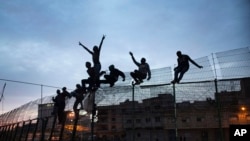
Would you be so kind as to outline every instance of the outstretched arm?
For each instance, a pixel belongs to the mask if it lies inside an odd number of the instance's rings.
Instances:
[[[150,80],[151,78],[151,72],[149,64],[148,66],[147,64],[148,68],[148,76],[147,80]]]
[[[52,97],[52,101],[55,102],[56,102],[56,101],[55,97]]]
[[[193,64],[199,68],[203,68],[204,67],[199,65],[189,57],[189,61]]]
[[[100,52],[103,42],[105,38],[105,35],[103,35],[102,39],[99,45],[99,52]]]
[[[119,75],[123,78],[123,81],[125,81],[125,75],[122,71],[118,70],[119,71]]]
[[[79,43],[80,47],[81,46],[87,51],[91,54],[92,54],[94,53],[90,50],[80,42]]]
[[[138,66],[140,65],[140,63],[136,61],[134,57],[132,52],[129,52],[129,53],[131,56],[134,63]]]

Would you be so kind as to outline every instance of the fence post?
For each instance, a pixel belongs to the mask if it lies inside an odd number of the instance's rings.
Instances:
[[[64,140],[63,137],[64,130],[65,126],[66,118],[66,113],[64,112],[63,116],[64,116],[63,120],[61,124],[61,128],[59,138],[60,141]]]
[[[178,133],[177,124],[177,111],[176,98],[175,85],[173,82],[173,89],[174,103],[174,112],[175,126],[175,141],[177,141],[178,137]]]
[[[25,139],[25,141],[29,140],[28,139],[28,137],[30,130],[30,128],[32,121],[31,119],[29,122],[29,124],[27,128]]]
[[[57,118],[57,114],[56,113],[53,117],[53,122],[52,127],[49,138],[49,141],[51,141],[55,127],[56,122]]]
[[[73,128],[72,134],[71,141],[75,141],[75,137],[77,129],[77,126],[79,118],[79,110],[75,111],[75,116]]]
[[[32,141],[36,140],[35,139],[38,126],[39,122],[39,118],[35,119],[37,120],[34,131],[33,132]]]
[[[8,125],[8,130],[7,131],[5,140],[9,140],[11,129],[11,124]]]
[[[94,120],[96,112],[95,109],[96,109],[95,98],[95,91],[92,91],[91,94],[93,95],[92,106],[92,112],[91,125],[91,141],[94,141]]]
[[[19,137],[19,141],[23,140],[22,139],[22,136],[25,124],[25,121],[23,121],[23,122],[20,133]]]
[[[135,141],[135,105],[134,94],[135,88],[134,90],[135,86],[135,84],[136,83],[132,82],[132,141]]]
[[[19,127],[19,121],[16,125],[15,130],[13,137],[13,141],[17,140],[16,139],[17,132]]]
[[[218,114],[217,112],[218,116],[218,122],[220,134],[220,141],[224,141],[223,131],[222,127],[221,114],[221,109],[220,96],[218,94],[218,88],[217,79],[214,80],[215,84],[215,96],[217,109]]]

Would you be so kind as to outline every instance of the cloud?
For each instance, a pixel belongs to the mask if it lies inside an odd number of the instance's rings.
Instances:
[[[233,48],[249,46],[249,42],[250,32],[247,32],[249,28],[249,2],[243,1],[227,0],[215,1],[194,0],[184,1],[171,1],[161,0],[153,1],[149,0],[141,1],[128,0],[124,1],[112,0],[105,1],[101,0],[89,1],[76,0],[72,1],[56,1],[46,0],[40,1],[22,0],[2,1],[0,8],[0,19],[1,23],[0,30],[0,62],[1,71],[0,78],[6,78],[47,84],[50,85],[74,87],[83,78],[87,77],[85,65],[85,61],[91,61],[91,56],[77,44],[80,41],[92,50],[93,45],[98,45],[103,34],[107,34],[101,53],[101,59],[103,70],[107,69],[110,64],[113,64],[122,70],[128,72],[136,68],[131,59],[128,53],[130,51],[134,52],[136,59],[140,60],[141,57],[145,57],[150,64],[152,69],[160,67],[165,67],[170,66],[176,63],[176,51],[180,50],[189,55],[194,59],[200,57],[207,56],[214,52],[227,50]]]

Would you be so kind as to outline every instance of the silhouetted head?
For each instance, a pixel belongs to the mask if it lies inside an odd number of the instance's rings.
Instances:
[[[58,88],[56,92],[58,94],[60,94],[60,90]]]
[[[64,87],[62,89],[63,91],[67,91],[65,90],[68,88]]]
[[[112,70],[114,70],[115,66],[114,65],[110,65],[109,68],[110,72]]]
[[[182,55],[181,51],[177,51],[177,53],[176,53],[178,57],[181,57]]]
[[[76,88],[81,88],[81,85],[80,84],[76,84]]]
[[[98,47],[96,46],[94,46],[93,49],[94,52],[98,52]]]
[[[90,62],[86,62],[85,64],[86,68],[90,68],[91,67],[91,63]]]
[[[141,62],[142,64],[146,63],[146,59],[145,58],[141,58]]]

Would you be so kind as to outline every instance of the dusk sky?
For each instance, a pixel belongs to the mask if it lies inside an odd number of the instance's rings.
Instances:
[[[188,54],[194,59],[210,55],[213,53],[250,46],[250,4],[249,0],[35,0],[0,0],[0,79],[14,80],[58,87],[66,86],[70,89],[74,89],[76,84],[80,82],[82,78],[87,78],[85,63],[87,61],[91,61],[91,55],[78,45],[79,41],[92,50],[93,46],[99,44],[103,35],[106,35],[101,52],[101,56],[102,70],[107,70],[110,64],[114,64],[116,67],[125,72],[133,71],[136,67],[133,63],[128,51],[133,52],[136,59],[139,61],[141,57],[145,57],[150,65],[151,69],[173,66],[176,62],[176,51],[181,50],[184,54]],[[0,80],[0,92],[5,82],[7,84],[5,89],[4,98],[0,103],[1,111],[0,113],[12,110],[30,101],[37,99],[41,97],[41,86],[24,84]],[[42,92],[44,96],[52,95],[56,93],[56,88],[43,87]]]

